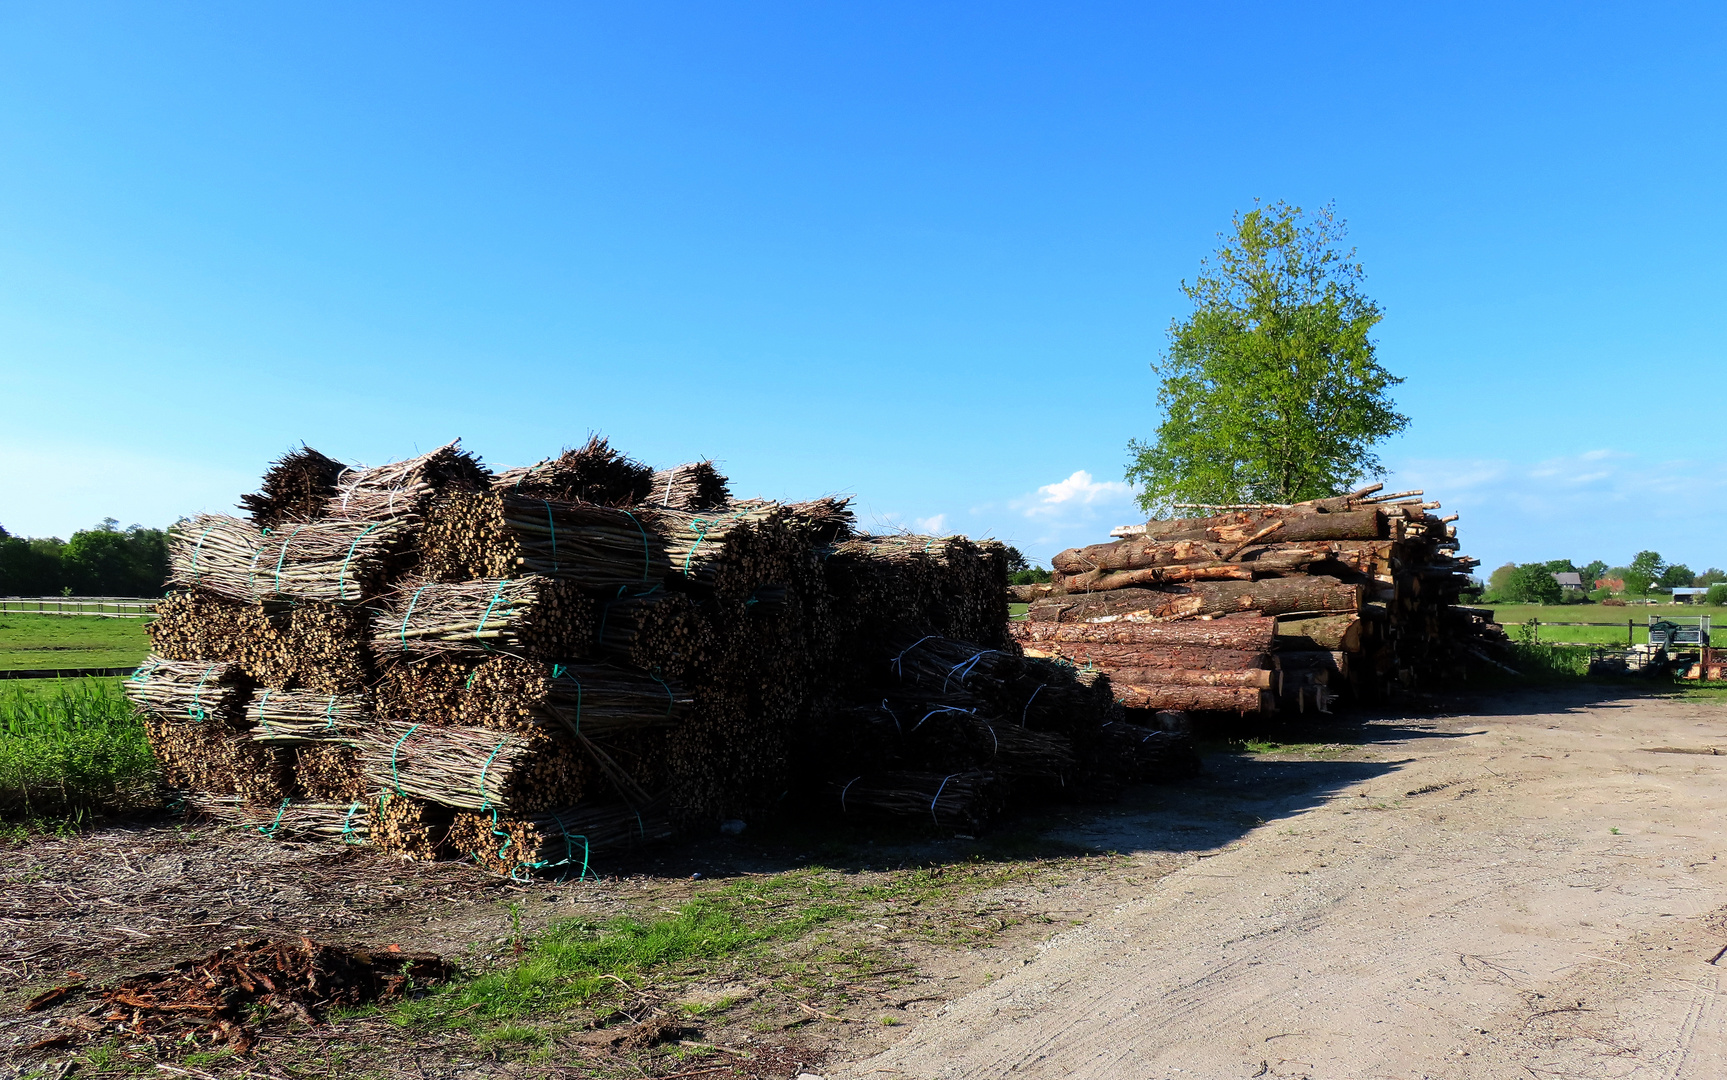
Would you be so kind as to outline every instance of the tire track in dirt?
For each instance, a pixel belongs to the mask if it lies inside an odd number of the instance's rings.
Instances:
[[[1273,799],[1259,814],[1269,823],[1131,896],[1115,910],[1048,942],[1036,961],[954,1003],[888,1051],[845,1072],[852,1077],[1431,1077],[1574,1076],[1710,1080],[1727,1075],[1722,1057],[1727,1028],[1718,969],[1706,962],[1727,940],[1710,918],[1727,906],[1727,869],[1714,855],[1727,793],[1727,762],[1715,756],[1646,754],[1650,746],[1718,743],[1727,730],[1727,709],[1649,699],[1590,704],[1555,699],[1526,714],[1461,717],[1374,749],[1404,759],[1400,768],[1351,781],[1325,799]]]

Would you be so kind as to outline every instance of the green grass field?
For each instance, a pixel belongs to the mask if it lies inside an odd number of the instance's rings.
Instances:
[[[0,670],[85,668],[134,666],[142,662],[149,648],[143,619],[14,614],[0,615]]]
[[[153,803],[156,766],[142,726],[115,678],[63,680],[10,680],[0,683],[0,822],[16,826],[59,826],[88,819],[99,814],[136,808]]]
[[[1542,626],[1539,631],[1540,641],[1571,642],[1624,647],[1629,644],[1646,644],[1648,619],[1651,615],[1688,617],[1710,615],[1713,626],[1727,628],[1727,607],[1688,604],[1608,606],[1595,604],[1553,605],[1481,605],[1494,612],[1494,618],[1515,636],[1515,627],[1533,618],[1543,623],[1583,623],[1589,626]],[[1630,641],[1627,634],[1627,620],[1632,623]]]

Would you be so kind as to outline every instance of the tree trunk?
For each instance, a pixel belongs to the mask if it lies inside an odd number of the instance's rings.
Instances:
[[[1108,670],[1121,668],[1207,670],[1236,670],[1265,667],[1268,662],[1268,653],[1250,650],[1183,645],[1122,644],[1090,642],[1041,641],[1024,646],[1027,657],[1048,657],[1060,659],[1082,668],[1089,665]]]
[[[1325,560],[1364,570],[1389,556],[1394,542],[1383,540],[1319,540],[1291,543],[1274,533],[1264,542],[1241,548],[1233,544],[1191,540],[1125,540],[1064,551],[1051,560],[1056,571],[1071,578],[1097,571],[1122,571],[1175,566],[1209,566],[1236,562],[1257,573],[1290,572]]]
[[[1056,575],[1055,579],[1067,594],[1204,580],[1252,580],[1254,573],[1252,568],[1230,563],[1161,566],[1121,571],[1097,570],[1074,575]]]
[[[1014,623],[1013,634],[1019,641],[1134,645],[1147,650],[1153,647],[1194,646],[1261,653],[1269,651],[1274,640],[1275,619],[1248,617],[1159,623],[1113,622],[1105,623],[1069,622]]]
[[[1113,686],[1163,687],[1216,687],[1270,689],[1273,684],[1273,671],[1263,669],[1249,669],[1229,671],[1150,668],[1120,668],[1106,671]]]
[[[1273,696],[1267,691],[1256,688],[1116,685],[1112,679],[1111,686],[1118,702],[1129,708],[1193,711],[1273,712],[1275,708]]]
[[[1139,613],[1149,618],[1170,620],[1240,612],[1256,612],[1267,615],[1301,612],[1354,612],[1363,600],[1363,587],[1326,577],[1296,577],[1246,581],[1196,582],[1170,590],[1123,589],[1097,594],[1065,596],[1033,603],[1027,615],[1032,622],[1074,622],[1106,616]]]
[[[1149,540],[1207,540],[1224,543],[1241,543],[1250,539],[1275,519],[1283,519],[1283,527],[1273,534],[1280,542],[1305,540],[1376,539],[1387,535],[1384,517],[1378,509],[1320,513],[1290,508],[1265,511],[1232,512],[1211,517],[1148,522],[1142,538]]]

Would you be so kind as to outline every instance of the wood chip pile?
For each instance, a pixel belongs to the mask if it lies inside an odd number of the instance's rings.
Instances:
[[[469,858],[500,873],[585,872],[594,852],[814,806],[835,817],[975,829],[1015,799],[1096,793],[1125,780],[1185,775],[1196,763],[1186,742],[1153,729],[1127,728],[1106,681],[1059,662],[1026,657],[1007,634],[1004,547],[960,537],[858,535],[843,498],[789,504],[736,498],[710,462],[653,472],[596,438],[556,458],[494,475],[456,444],[376,470],[345,467],[308,448],[284,456],[244,501],[251,518],[204,514],[178,527],[172,541],[172,593],[149,628],[154,653],[126,684],[168,776],[199,812],[276,837],[368,843],[414,858]]]
[[[1505,635],[1486,613],[1457,605],[1458,595],[1478,561],[1457,555],[1455,516],[1438,517],[1419,490],[1384,495],[1377,484],[1349,495],[1290,505],[1211,507],[1212,517],[1152,521],[1115,530],[1116,541],[1062,552],[1053,559],[1055,573],[1049,585],[1018,587],[1016,597],[1031,602],[1026,618],[1013,622],[1012,634],[1030,656],[1047,656],[1108,673],[1117,702],[1129,709],[1254,713],[1328,711],[1339,697],[1380,701],[1403,691],[1463,681],[1472,664],[1494,664]]]

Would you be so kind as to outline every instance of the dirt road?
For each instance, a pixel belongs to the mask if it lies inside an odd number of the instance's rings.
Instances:
[[[1247,812],[1264,821],[1041,947],[1037,957],[919,1023],[893,1049],[828,1075],[933,1078],[1417,1078],[1608,1077],[1710,1080],[1727,1077],[1727,956],[1727,863],[1719,859],[1727,785],[1727,729],[1727,706],[1651,699],[1591,700],[1586,691],[1509,700],[1502,715],[1481,712],[1401,727],[1387,720],[1375,738],[1330,760],[1243,761],[1245,772],[1194,794],[1193,831],[1215,830],[1220,814]],[[1154,817],[1114,816],[1084,827],[1083,842],[1127,849],[1182,825],[1163,808]]]

